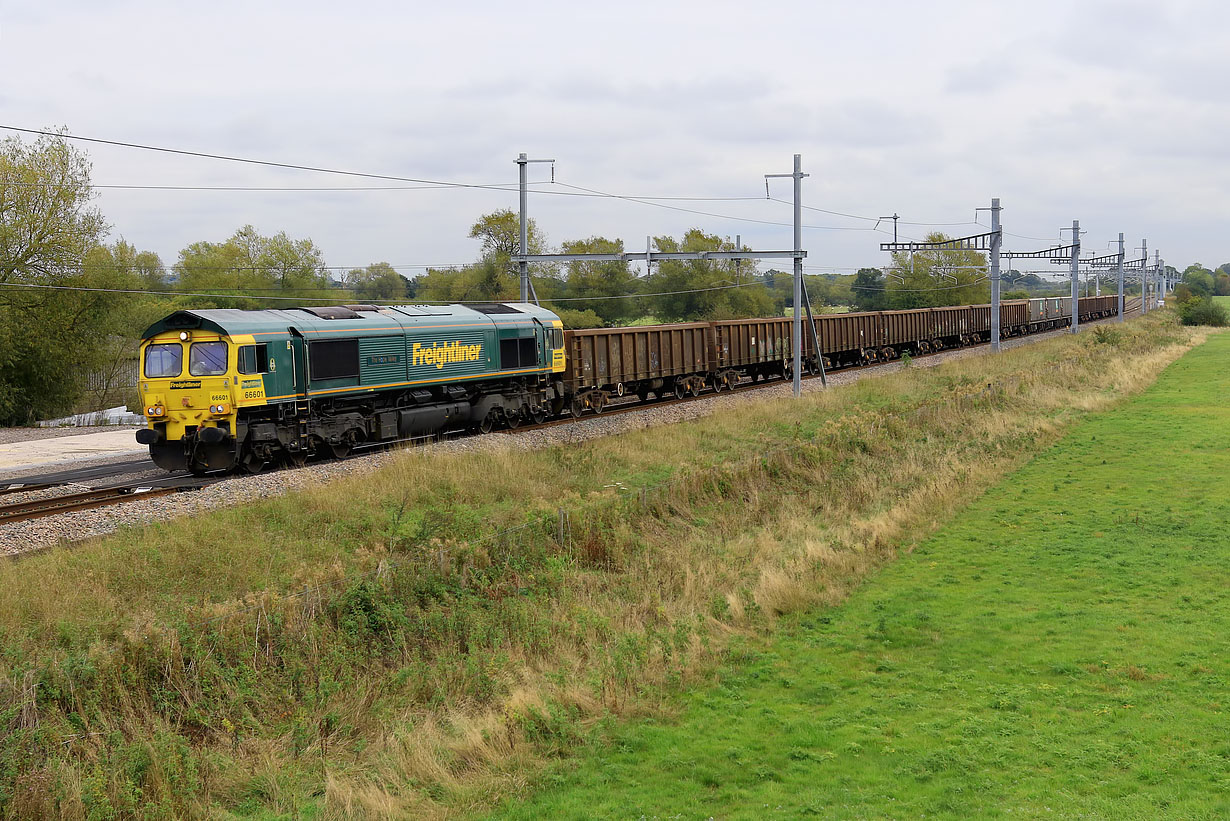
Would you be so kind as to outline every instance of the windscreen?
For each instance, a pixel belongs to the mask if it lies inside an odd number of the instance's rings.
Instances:
[[[225,342],[198,342],[191,345],[189,357],[189,373],[193,376],[203,376],[220,375],[226,373],[227,367],[227,346]]]
[[[164,378],[180,376],[182,368],[182,362],[183,348],[178,342],[168,344],[151,344],[146,348],[144,364],[145,377],[150,378]]]

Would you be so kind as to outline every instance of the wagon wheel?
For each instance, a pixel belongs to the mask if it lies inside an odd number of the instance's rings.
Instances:
[[[584,402],[579,398],[574,398],[570,404],[569,410],[572,417],[575,418],[580,418],[584,410]]]
[[[591,401],[591,406],[595,413],[596,414],[603,414],[605,407],[605,401],[603,397],[599,396]]]
[[[712,388],[715,393],[720,393],[724,386],[723,376],[715,374],[712,379]]]
[[[686,394],[686,387],[685,383],[681,381],[676,381],[674,388],[674,393],[677,399],[683,399]]]
[[[638,396],[642,402],[649,402],[651,396],[653,392],[646,390],[638,392]]]
[[[698,396],[701,391],[702,383],[698,380],[691,380],[688,387],[688,391],[693,397]]]

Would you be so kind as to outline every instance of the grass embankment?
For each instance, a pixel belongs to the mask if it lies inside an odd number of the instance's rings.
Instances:
[[[741,658],[718,674],[718,686],[690,694],[679,722],[637,724],[622,729],[534,802],[499,813],[508,818],[676,817],[891,818],[941,817],[1224,818],[1230,816],[1230,738],[1226,735],[1230,668],[1230,544],[1224,530],[1230,515],[1230,335],[1222,334],[1184,356],[1142,397],[1079,423],[1061,442],[1004,480],[906,558],[881,573],[840,607],[801,615],[769,641],[749,641]]]
[[[0,805],[7,817],[143,814],[427,815],[481,807],[524,790],[545,759],[570,750],[613,719],[653,711],[664,695],[712,669],[733,638],[766,631],[779,615],[839,601],[871,570],[895,556],[900,542],[935,527],[996,477],[1025,460],[1081,416],[1140,390],[1190,343],[1191,335],[1161,315],[1116,329],[1051,340],[995,357],[970,358],[934,369],[913,369],[796,401],[754,403],[695,422],[539,452],[409,453],[381,472],[188,520],[174,521],[0,567],[0,790]],[[569,526],[559,528],[558,509],[568,510]]]

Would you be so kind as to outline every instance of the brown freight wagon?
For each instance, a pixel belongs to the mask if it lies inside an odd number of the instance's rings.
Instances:
[[[1001,336],[1012,336],[1028,332],[1029,318],[1029,300],[1011,300],[1000,302],[1000,318]]]
[[[680,397],[688,392],[699,393],[711,369],[709,365],[709,323],[686,323],[681,324],[617,328],[580,329],[565,331],[565,368],[562,381],[557,383],[557,414],[566,405],[577,417],[588,407],[600,413],[610,397],[635,393],[646,399],[653,393],[673,392]]]
[[[722,320],[711,322],[712,336],[712,384],[717,390],[733,387],[741,374],[757,378],[790,375],[793,355],[793,319],[788,317],[740,320]],[[805,373],[811,372],[816,363],[815,341],[810,323],[804,318],[802,326],[802,353]]]
[[[879,341],[883,338],[881,312],[861,312],[857,313],[823,315],[817,318],[817,328],[820,339],[820,351],[824,355],[826,367],[862,364],[873,357],[880,359],[879,349],[885,344]]]
[[[889,359],[898,357],[903,349],[913,350],[915,341],[930,337],[933,319],[928,309],[908,309],[902,310],[881,312],[883,334],[881,340],[880,358]]]

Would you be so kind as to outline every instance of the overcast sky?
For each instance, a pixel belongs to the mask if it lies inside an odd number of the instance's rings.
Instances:
[[[764,173],[789,173],[795,152],[803,156],[803,206],[868,217],[899,213],[903,237],[940,229],[954,236],[984,230],[969,224],[994,195],[1002,198],[1006,250],[1035,250],[1060,240],[1060,229],[1080,219],[1086,250],[1108,251],[1121,230],[1133,249],[1144,236],[1175,267],[1228,262],[1225,201],[1230,190],[1230,10],[1223,2],[945,2],[575,2],[104,2],[0,2],[0,124],[30,128],[65,127],[74,135],[401,177],[516,187],[516,155],[556,159],[554,186],[547,166],[531,166],[530,213],[553,244],[600,234],[642,251],[646,235],[678,235],[695,226],[763,250],[792,247],[791,206],[765,199]],[[242,225],[314,239],[332,267],[388,261],[412,277],[416,266],[470,262],[479,250],[467,231],[479,214],[517,206],[517,192],[464,189],[248,192],[100,189],[98,204],[119,237],[172,262],[194,240],[222,241]],[[397,184],[82,143],[98,185],[336,187]],[[807,270],[848,272],[887,261],[874,222],[805,210]],[[615,199],[560,196],[566,184],[629,197],[714,198],[656,201],[668,208]],[[775,199],[791,199],[789,179],[771,181]]]

